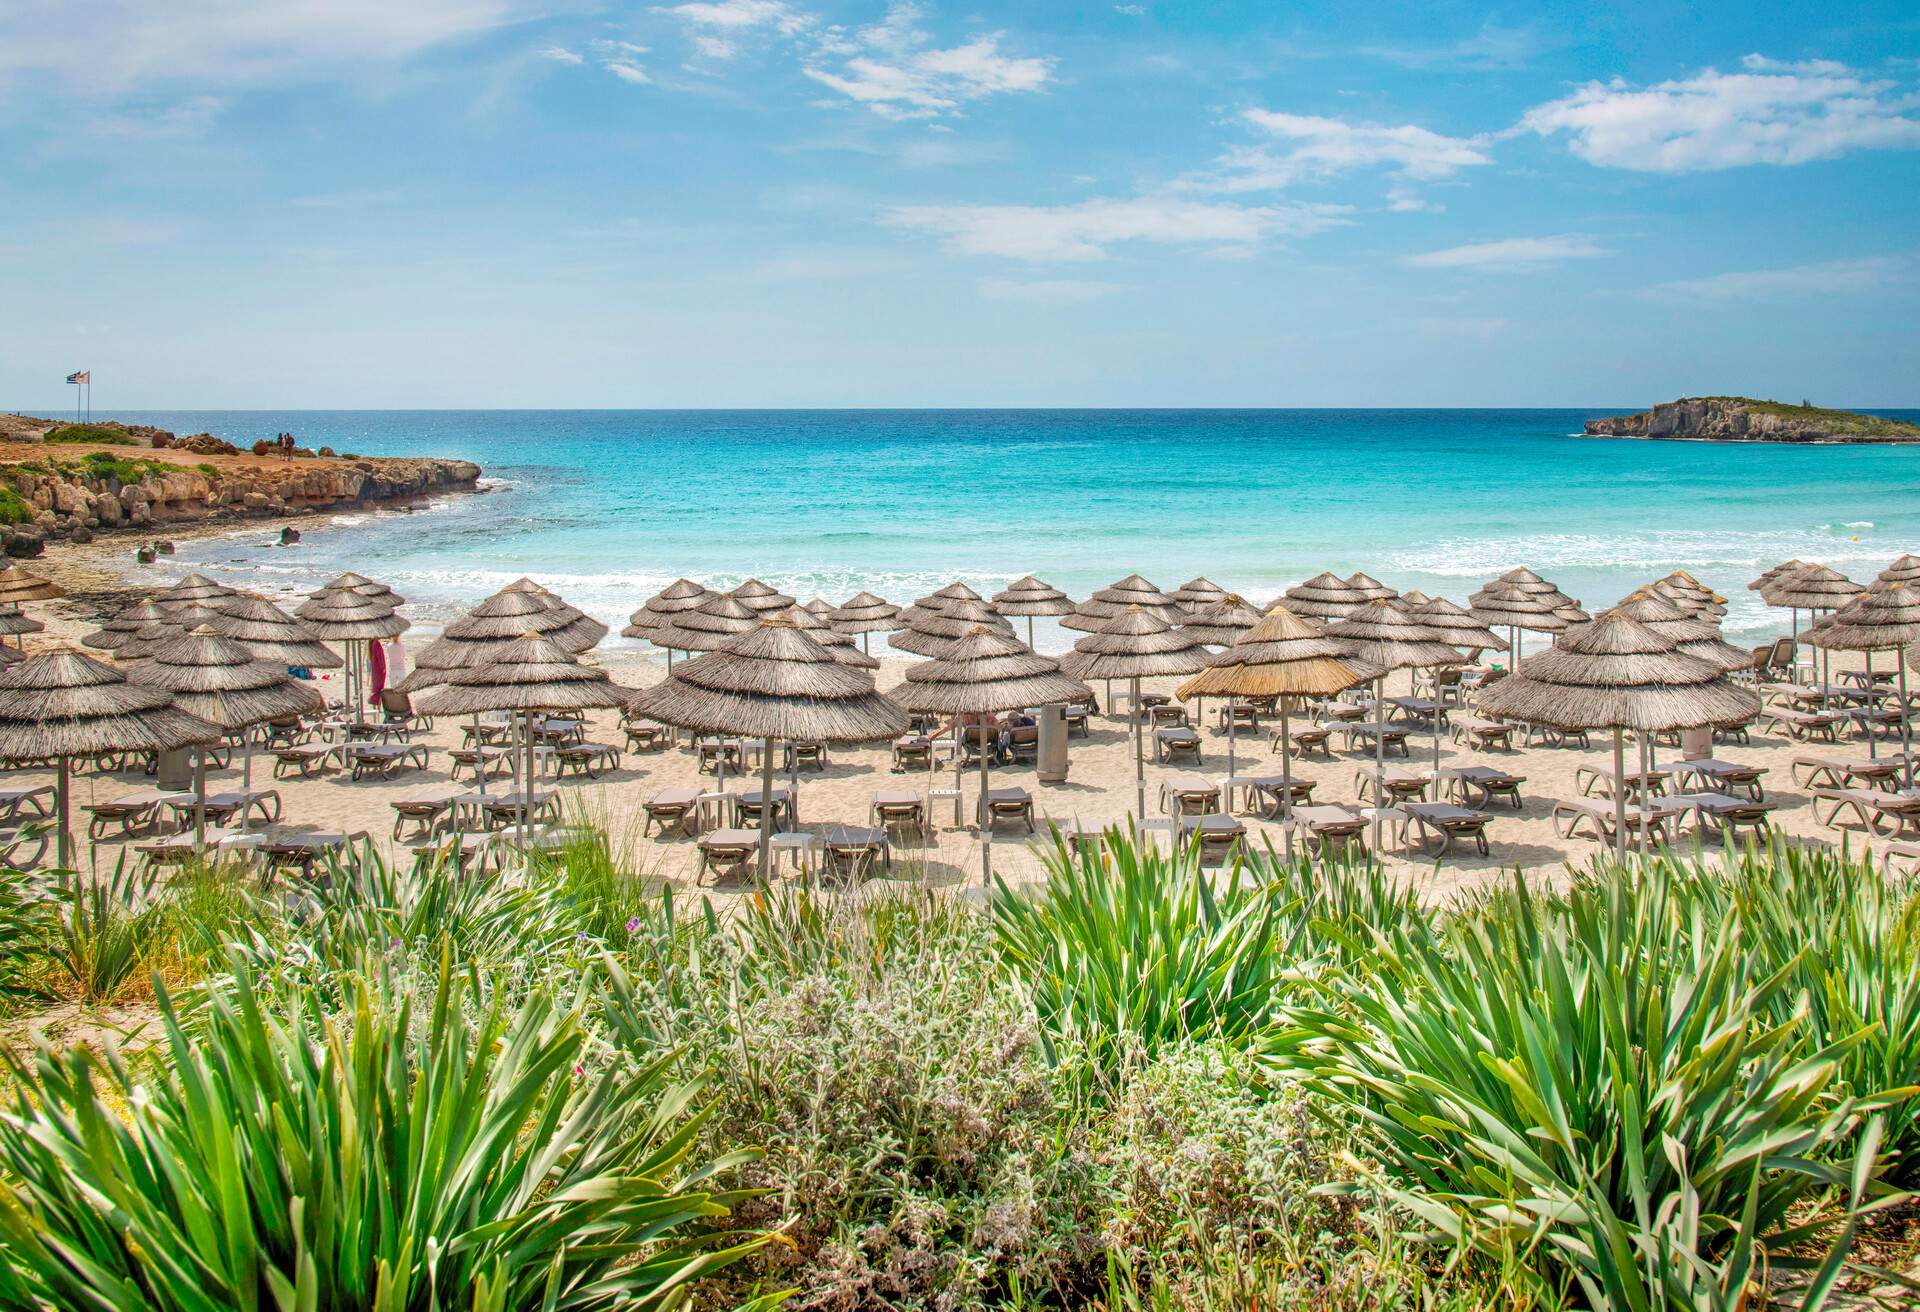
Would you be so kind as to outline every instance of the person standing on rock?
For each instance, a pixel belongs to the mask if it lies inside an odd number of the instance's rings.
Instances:
[[[289,432],[284,432],[279,435],[279,445],[283,459],[288,461],[292,459],[295,446],[294,436]]]

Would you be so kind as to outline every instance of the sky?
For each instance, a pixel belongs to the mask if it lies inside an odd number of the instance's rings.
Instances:
[[[654,4],[600,0],[7,0],[0,16],[0,408],[45,412],[72,405],[66,373],[91,369],[96,408],[979,406],[1642,406],[1683,394],[1737,393],[1849,406],[1920,407],[1920,12],[1910,4],[1669,4],[1041,3],[731,0]]]

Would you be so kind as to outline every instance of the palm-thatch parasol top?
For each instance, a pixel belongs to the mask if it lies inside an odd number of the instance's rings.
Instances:
[[[1206,654],[1193,634],[1169,625],[1163,617],[1137,606],[1130,606],[1075,643],[1074,649],[1059,662],[1064,672],[1082,680],[1149,677],[1193,673],[1205,668]]]
[[[731,591],[730,595],[756,615],[784,610],[796,604],[795,598],[781,593],[756,578],[750,578]]]
[[[1904,554],[1894,561],[1876,577],[1876,582],[1887,583],[1897,582],[1911,584],[1920,584],[1920,555]]]
[[[1191,613],[1217,605],[1229,595],[1228,591],[1204,576],[1197,576],[1166,594]]]
[[[1400,594],[1399,601],[1402,607],[1411,613],[1427,606],[1435,599],[1420,589],[1414,588]]]
[[[182,635],[186,630],[172,617],[164,620],[152,622],[144,625],[112,651],[114,661],[124,664],[148,659],[160,647]],[[193,609],[183,607],[176,614],[182,615],[196,613]]]
[[[931,615],[943,615],[956,606],[987,606],[985,599],[976,591],[963,582],[957,580],[931,593],[917,599],[910,606],[900,610],[896,616],[902,627],[910,627]]]
[[[1490,591],[1496,587],[1510,588],[1545,603],[1568,623],[1583,623],[1589,618],[1579,607],[1578,601],[1564,593],[1553,584],[1527,567],[1517,567],[1503,574],[1483,591]]]
[[[295,610],[296,616],[307,623],[316,635],[325,641],[354,641],[392,638],[410,627],[409,621],[397,614],[391,604],[381,598],[364,596],[349,589],[330,591],[322,589]]]
[[[163,645],[129,674],[130,681],[172,693],[175,706],[225,730],[240,729],[272,719],[323,710],[325,701],[316,690],[289,675],[285,668],[259,660],[241,643],[219,635],[211,626],[203,625]]]
[[[651,635],[650,641],[664,649],[698,652],[715,650],[725,645],[730,638],[753,628],[759,616],[732,593],[710,595],[698,607],[674,614]]]
[[[1403,608],[1449,646],[1479,651],[1501,648],[1507,645],[1469,610],[1444,597],[1436,597],[1411,607],[1404,605],[1414,594],[1410,592],[1402,597]]]
[[[1784,574],[1795,572],[1806,567],[1809,562],[1794,558],[1775,565],[1764,571],[1746,586],[1750,590],[1761,591],[1774,579]]]
[[[1066,594],[1029,574],[1020,579],[992,598],[993,608],[1002,616],[1051,617],[1071,614],[1075,605]]]
[[[613,684],[604,670],[582,664],[575,655],[549,639],[528,633],[497,648],[488,660],[469,668],[450,672],[446,685],[422,697],[418,710],[427,715],[466,715],[494,711],[572,711],[628,705],[632,693]]]
[[[905,613],[914,615],[910,628],[889,634],[888,643],[893,647],[919,656],[934,657],[944,655],[953,644],[979,626],[1009,635],[1013,632],[1011,624],[999,616],[984,603],[949,599],[941,612],[917,608]]]
[[[829,651],[785,615],[767,617],[720,648],[684,663],[666,680],[633,698],[634,709],[658,722],[700,732],[779,740],[860,743],[894,738],[905,731],[908,722],[899,708],[876,690],[870,675],[839,663]]]
[[[99,650],[114,651],[126,643],[132,641],[138,632],[150,624],[168,622],[168,614],[150,597],[146,597],[123,609],[105,622],[101,628],[83,636],[80,640],[84,645]]]
[[[679,612],[697,608],[710,594],[706,588],[685,578],[680,578],[648,600],[631,614],[628,626],[622,630],[623,636],[645,639]]]
[[[1684,570],[1676,570],[1650,585],[1651,590],[1667,598],[1683,609],[1696,614],[1718,617],[1726,612],[1726,599],[1705,586]]]
[[[1371,600],[1364,588],[1358,587],[1328,571],[1324,571],[1285,590],[1283,600],[1287,609],[1296,615],[1324,618],[1339,618],[1358,610]]]
[[[776,617],[786,620],[824,647],[838,663],[863,670],[879,669],[880,661],[861,651],[851,637],[836,631],[818,614],[811,611],[806,607],[798,605],[776,613]]]
[[[1178,624],[1187,614],[1179,602],[1158,590],[1152,583],[1136,572],[1093,594],[1059,621],[1063,627],[1085,632],[1100,632],[1104,623],[1130,606],[1137,606],[1158,615],[1169,625]]]
[[[0,566],[0,602],[18,602],[52,599],[64,596],[66,592],[60,586],[18,565]]]
[[[1180,628],[1197,642],[1204,645],[1224,647],[1232,645],[1244,634],[1258,625],[1263,617],[1262,613],[1236,594],[1226,593],[1216,602],[1202,607],[1181,623]]]
[[[0,668],[17,663],[24,659],[20,651],[0,645]]]
[[[805,602],[801,608],[818,618],[824,619],[835,607],[823,597],[817,595]]]
[[[1631,594],[1609,612],[1623,614],[1673,642],[1677,651],[1702,659],[1725,671],[1750,668],[1754,664],[1752,654],[1722,641],[1717,625],[1688,610],[1675,600],[1650,585]]]
[[[321,587],[318,592],[341,591],[350,591],[358,595],[383,601],[396,608],[405,603],[405,599],[387,585],[356,572],[350,571],[337,576]],[[523,577],[515,583],[532,586],[531,581]]]
[[[903,626],[898,617],[900,609],[871,592],[863,591],[829,613],[826,617],[830,625],[841,634],[853,634],[890,631]]]
[[[169,587],[155,594],[153,599],[164,609],[171,611],[181,607],[199,605],[211,600],[237,595],[237,590],[222,584],[196,571],[185,576]]]
[[[1671,640],[1627,615],[1609,612],[1541,654],[1525,659],[1511,676],[1481,693],[1481,713],[1569,729],[1616,728],[1648,733],[1747,722],[1760,712],[1758,696],[1729,682],[1724,673],[1708,662],[1674,650]]]
[[[1015,638],[977,626],[943,656],[909,666],[904,682],[891,693],[895,702],[911,712],[945,715],[988,714],[1029,707],[1078,702],[1091,695],[1085,685],[1061,671],[1058,662],[1036,653]]]
[[[0,603],[0,636],[15,636],[44,630],[44,624],[27,616],[13,603]]]
[[[181,614],[182,621],[203,621],[221,635],[237,641],[258,659],[282,665],[310,668],[335,668],[342,664],[341,658],[330,650],[309,626],[263,598],[237,596],[212,600],[204,606]]]
[[[1776,576],[1761,591],[1763,601],[1774,607],[1820,611],[1837,609],[1864,590],[1861,586],[1829,567],[1816,564]]]
[[[32,760],[123,751],[164,751],[220,741],[221,729],[174,706],[171,693],[128,682],[121,672],[91,656],[70,648],[48,651],[0,670],[0,760]]]
[[[1368,574],[1357,570],[1345,580],[1346,585],[1356,591],[1364,594],[1369,601],[1382,600],[1397,600],[1399,594]]]
[[[1491,585],[1469,597],[1469,614],[1486,626],[1508,626],[1536,632],[1559,633],[1567,628],[1570,621],[1557,613],[1558,607],[1549,601],[1525,591],[1517,585],[1503,582]]]
[[[567,602],[562,597],[530,579],[522,577],[502,589],[496,596],[508,596],[518,593],[531,595],[564,621],[564,627],[547,633],[552,640],[576,654],[589,649],[607,635],[609,627]]]
[[[1462,663],[1461,654],[1434,630],[1390,600],[1375,601],[1326,627],[1326,635],[1340,642],[1349,655],[1382,673],[1404,668],[1425,668]]]
[[[465,616],[446,626],[442,637],[458,642],[507,642],[531,632],[544,637],[575,654],[591,647],[605,631],[606,627],[543,592],[501,590],[481,603]]]
[[[1276,603],[1256,626],[1227,649],[1210,657],[1207,668],[1179,688],[1178,695],[1183,701],[1197,696],[1304,697],[1333,695],[1375,676],[1375,670],[1346,656],[1343,644],[1326,636],[1322,627]]]
[[[1874,585],[1803,633],[1810,645],[1830,650],[1869,651],[1904,648],[1920,643],[1920,586],[1897,581]]]

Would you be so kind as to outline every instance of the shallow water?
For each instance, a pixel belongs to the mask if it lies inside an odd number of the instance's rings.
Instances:
[[[1900,553],[1920,550],[1920,447],[1674,443],[1576,437],[1583,420],[1636,407],[1600,410],[977,411],[639,412],[588,411],[128,412],[100,415],[247,442],[290,429],[306,443],[367,454],[463,456],[484,465],[493,494],[450,499],[420,513],[347,515],[302,524],[303,544],[280,550],[260,526],[182,545],[176,563],[259,585],[306,589],[348,567],[376,575],[416,602],[423,619],[450,614],[525,573],[617,628],[631,609],[679,575],[722,588],[754,575],[801,599],[870,590],[902,603],[958,577],[987,593],[1030,571],[1078,597],[1136,569],[1167,590],[1200,573],[1259,602],[1320,569],[1366,570],[1393,586],[1463,597],[1500,571],[1525,563],[1595,608],[1653,576],[1684,567],[1732,600],[1725,630],[1736,642],[1786,628],[1744,585],[1763,568],[1790,556],[1821,560],[1863,581]],[[1074,636],[1042,621],[1040,647],[1059,650]]]

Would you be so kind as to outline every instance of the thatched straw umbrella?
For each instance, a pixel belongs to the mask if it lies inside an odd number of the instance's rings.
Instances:
[[[903,622],[898,619],[900,608],[871,592],[863,591],[827,614],[825,618],[834,629],[843,634],[861,636],[863,652],[868,650],[868,634],[875,632],[888,632],[902,627]]]
[[[784,618],[824,647],[837,662],[854,668],[872,671],[880,667],[880,661],[858,649],[850,637],[834,630],[819,613],[812,611],[807,607],[798,605],[776,613],[777,617]]]
[[[749,578],[729,594],[756,615],[782,611],[796,604],[795,598],[781,593],[756,578]]]
[[[897,649],[925,657],[942,656],[961,638],[980,625],[1012,637],[1012,625],[984,603],[954,600],[945,602],[943,611],[936,611],[917,607],[908,612],[913,618],[909,628],[889,634],[888,643]]]
[[[1427,669],[1464,663],[1460,653],[1435,630],[1391,601],[1376,601],[1327,627],[1326,635],[1342,644],[1350,660],[1357,660],[1372,669],[1375,688],[1375,810],[1373,830],[1376,851],[1381,825],[1381,814],[1386,806],[1384,783],[1384,753],[1386,713],[1384,690],[1386,674],[1399,669]],[[1439,768],[1439,718],[1437,704],[1433,718],[1435,769]]]
[[[1898,558],[1876,576],[1876,582],[1885,583],[1905,583],[1911,585],[1920,585],[1920,555],[1906,554]]]
[[[1028,574],[992,598],[993,609],[1002,616],[1027,617],[1028,647],[1034,646],[1034,617],[1058,617],[1071,614],[1076,606],[1066,594],[1033,576]]]
[[[1796,645],[1799,639],[1798,612],[1804,608],[1813,616],[1838,609],[1863,591],[1863,587],[1825,565],[1811,564],[1794,571],[1779,573],[1760,590],[1763,601],[1771,607],[1791,609],[1791,632]],[[1822,683],[1826,682],[1827,670],[1822,668]]]
[[[1752,654],[1725,642],[1715,622],[1688,610],[1677,601],[1649,585],[1630,594],[1612,609],[1626,614],[1674,641],[1675,649],[1704,660],[1727,672],[1751,668],[1754,664]]]
[[[10,564],[0,567],[0,602],[17,604],[22,602],[53,599],[65,596],[65,590],[58,585],[18,565]]]
[[[1034,652],[1015,638],[978,625],[943,656],[909,666],[903,683],[893,690],[892,699],[908,712],[952,717],[996,715],[1009,710],[1074,702],[1090,695],[1087,687],[1062,672],[1057,662]],[[990,753],[983,742],[980,757],[980,801],[983,883],[991,877],[991,827],[987,803],[990,792]]]
[[[1750,590],[1761,591],[1776,578],[1783,574],[1795,572],[1806,567],[1808,562],[1795,558],[1775,565],[1764,571],[1746,586]]]
[[[1261,622],[1263,614],[1237,594],[1227,593],[1215,602],[1197,609],[1178,626],[1197,642],[1206,646],[1229,647]]]
[[[367,597],[384,600],[394,607],[404,604],[404,600],[387,585],[362,574],[350,571],[337,576],[322,586],[321,591],[353,591]],[[524,584],[531,582],[523,577],[518,583]]]
[[[0,668],[18,663],[24,659],[23,653],[0,645]]]
[[[161,646],[183,635],[185,630],[177,621],[177,616],[197,613],[192,608],[182,607],[168,618],[143,625],[112,651],[116,664],[127,664],[147,659]]]
[[[956,580],[946,586],[916,600],[910,605],[899,610],[896,615],[897,628],[908,628],[932,615],[942,615],[955,605],[987,607],[985,599],[967,584]]]
[[[1487,627],[1507,627],[1510,632],[1510,668],[1517,668],[1520,654],[1518,630],[1555,634],[1563,632],[1571,621],[1555,612],[1565,602],[1557,603],[1529,592],[1515,583],[1499,582],[1469,596],[1468,603],[1471,616]]]
[[[1807,643],[1821,649],[1858,651],[1864,653],[1869,690],[1872,684],[1872,656],[1875,651],[1893,650],[1898,680],[1898,711],[1907,784],[1911,787],[1913,772],[1911,733],[1904,650],[1920,641],[1920,585],[1898,581],[1875,584],[1808,630]],[[1875,739],[1868,725],[1869,757],[1875,755]]]
[[[1402,607],[1411,613],[1428,605],[1435,599],[1418,588],[1405,590],[1398,599]]]
[[[1612,729],[1614,736],[1614,795],[1618,856],[1626,855],[1624,731],[1631,730],[1639,737],[1643,776],[1648,764],[1651,734],[1751,719],[1760,709],[1756,694],[1733,684],[1711,663],[1675,651],[1672,640],[1623,613],[1607,613],[1542,653],[1527,659],[1514,673],[1482,694],[1480,705],[1484,713],[1568,729]],[[1642,850],[1647,848],[1648,789],[1641,788]]]
[[[1447,645],[1476,652],[1499,649],[1506,644],[1469,610],[1444,597],[1435,597],[1409,607],[1405,603],[1416,594],[1410,592],[1402,597],[1403,608],[1429,629],[1435,631]]]
[[[1286,589],[1282,597],[1283,604],[1294,614],[1324,619],[1342,618],[1365,606],[1371,599],[1366,590],[1324,570],[1311,578]]]
[[[1166,594],[1191,613],[1216,606],[1229,595],[1228,591],[1204,576],[1197,576]]]
[[[788,615],[766,617],[719,648],[684,664],[672,677],[633,698],[635,707],[654,720],[698,732],[762,739],[762,807],[759,849],[761,878],[771,876],[773,747],[776,741],[822,741],[838,745],[890,740],[905,731],[907,722],[899,707],[877,691],[869,674],[838,662],[827,648],[796,626]]]
[[[0,669],[0,759],[16,761],[55,760],[58,863],[67,868],[73,863],[69,821],[70,766],[72,758],[110,752],[137,751],[163,752],[218,742],[220,729],[174,706],[171,693],[128,682],[120,671],[75,649],[55,649]]]
[[[1142,824],[1146,819],[1142,719],[1140,713],[1140,680],[1144,677],[1189,674],[1204,669],[1207,654],[1191,634],[1170,625],[1164,617],[1137,606],[1130,606],[1106,621],[1100,629],[1076,641],[1074,648],[1060,663],[1061,671],[1082,681],[1122,678],[1129,680],[1131,729],[1135,747],[1137,817]],[[1233,720],[1229,718],[1230,774],[1233,767]]]
[[[1148,580],[1136,573],[1094,593],[1060,620],[1063,627],[1084,632],[1100,632],[1104,623],[1132,605],[1158,615],[1167,625],[1176,625],[1187,615],[1180,602],[1161,592]]]
[[[236,596],[215,600],[182,616],[206,622],[220,635],[237,641],[258,659],[284,667],[335,669],[343,664],[312,628],[263,598]]]
[[[151,624],[166,622],[169,615],[150,597],[146,597],[120,611],[104,622],[100,628],[83,636],[80,640],[84,645],[99,650],[114,651],[132,640],[139,631]]]
[[[1246,632],[1229,648],[1208,658],[1208,667],[1177,690],[1182,700],[1211,695],[1228,697],[1275,697],[1281,717],[1283,823],[1287,856],[1292,857],[1292,814],[1290,704],[1294,698],[1328,696],[1348,689],[1371,675],[1371,667],[1347,659],[1343,644],[1327,637],[1321,626],[1276,603],[1253,629]]]
[[[346,656],[348,694],[356,724],[364,720],[364,667],[368,661],[367,649],[374,641],[395,637],[410,627],[409,621],[397,614],[394,605],[381,597],[367,595],[354,589],[364,584],[336,589],[322,587],[294,612],[321,640],[340,643]]]
[[[1346,586],[1363,595],[1368,601],[1389,600],[1398,601],[1399,594],[1376,579],[1363,572],[1357,571],[1344,580]]]
[[[648,600],[629,617],[629,623],[622,631],[623,636],[651,641],[655,633],[679,613],[696,608],[711,595],[705,587],[681,577]],[[671,672],[672,650],[668,648],[668,667]]]
[[[44,631],[44,624],[25,615],[16,604],[9,603],[0,603],[0,637],[11,636],[22,639],[17,645],[24,651],[23,634]]]
[[[562,627],[546,633],[554,642],[576,655],[593,647],[611,631],[608,626],[568,603],[562,597],[528,578],[522,577],[501,590],[496,596],[508,596],[521,593],[532,596],[563,621]]]
[[[169,587],[154,594],[154,600],[164,609],[170,611],[183,607],[196,606],[212,600],[237,595],[237,590],[222,584],[198,572],[188,574]]]
[[[497,648],[482,664],[452,672],[445,685],[423,697],[420,707],[423,714],[455,716],[504,711],[518,718],[524,750],[524,768],[520,772],[519,824],[524,841],[534,793],[534,738],[531,721],[535,714],[579,711],[628,705],[633,693],[612,683],[604,670],[582,664],[573,653],[549,639],[530,633]]]
[[[823,597],[816,595],[800,607],[816,617],[823,620],[835,607]]]
[[[697,607],[677,613],[657,629],[652,640],[656,645],[683,652],[699,653],[720,649],[735,636],[753,629],[760,617],[733,594],[713,594]]]
[[[211,626],[204,624],[162,646],[130,673],[130,681],[171,693],[176,707],[228,732],[243,731],[268,720],[319,711],[325,704],[319,692],[289,675],[284,667],[261,661],[241,643],[219,635]],[[204,842],[206,782],[205,749],[196,753],[195,784],[195,844]],[[243,788],[251,792],[251,741],[247,741],[243,756]],[[242,825],[244,829],[248,808],[242,807]]]
[[[1716,622],[1726,611],[1726,599],[1702,585],[1684,570],[1677,570],[1647,585],[1645,589],[1670,601],[1684,611]]]

